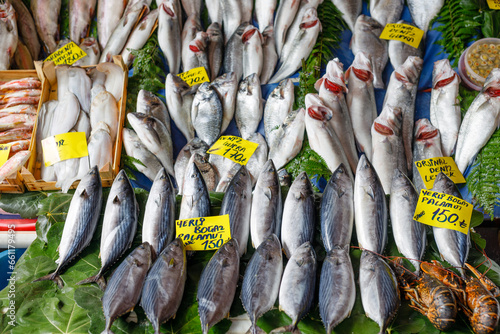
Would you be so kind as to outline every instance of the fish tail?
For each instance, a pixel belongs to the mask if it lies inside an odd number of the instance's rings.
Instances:
[[[254,334],[264,334],[267,333],[258,326],[254,324],[253,324],[247,333]]]
[[[55,271],[55,272],[41,277],[37,279],[32,281],[32,283],[42,281],[51,280],[58,285],[58,287],[62,289],[64,285],[63,282],[58,273],[58,270]]]
[[[287,325],[289,326],[285,326],[274,329],[269,333],[286,333],[301,334],[300,330],[298,329],[296,325]],[[257,334],[262,333],[264,333],[264,331],[258,327],[256,325],[256,329],[262,331],[260,332],[256,332]]]
[[[101,275],[100,271],[99,273],[95,275],[83,280],[75,284],[80,285],[91,283],[94,283],[98,281],[100,279]]]
[[[77,180],[77,178],[67,178],[69,179],[64,179],[60,184],[61,189],[62,193],[67,193],[71,186],[72,186],[73,182]],[[57,187],[57,184],[56,185]]]

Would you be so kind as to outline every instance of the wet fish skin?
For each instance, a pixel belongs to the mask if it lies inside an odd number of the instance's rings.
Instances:
[[[277,0],[273,0],[269,1],[265,0],[257,0],[255,3],[254,16],[255,21],[256,21],[258,26],[261,33],[268,27],[273,27],[274,23],[274,16],[277,4]]]
[[[41,46],[38,37],[34,20],[29,10],[22,1],[12,1],[11,4],[14,8],[17,15],[18,27],[18,32],[24,43],[28,49],[30,53],[33,60],[38,60]]]
[[[347,24],[350,29],[353,33],[355,24],[357,17],[361,14],[362,8],[362,0],[345,1],[343,0],[332,0],[333,4],[337,7],[342,14],[344,20]]]
[[[197,33],[203,31],[200,21],[196,15],[191,15],[193,16],[188,17],[184,25],[181,36],[181,62],[183,69],[181,70],[185,71],[189,67],[185,65],[189,63],[189,57],[192,57],[192,53],[189,48],[190,43],[195,39]]]
[[[320,315],[327,333],[330,334],[338,324],[348,317],[355,303],[356,291],[354,277],[354,273],[348,249],[339,248],[335,248],[327,253],[322,266],[319,287],[319,307]]]
[[[120,102],[124,89],[124,76],[125,74],[122,68],[118,65],[110,62],[101,63],[96,66],[97,71],[105,74],[105,78],[104,85],[106,90],[112,94],[117,102]]]
[[[89,160],[90,166],[97,165],[99,170],[100,170],[107,165],[112,163],[112,159],[113,143],[111,139],[109,127],[102,121],[98,126],[98,127],[93,130],[88,143]]]
[[[218,186],[217,184],[216,192],[226,192],[230,184],[234,177],[238,172],[240,168],[240,165],[226,158],[220,157],[226,160],[225,165],[229,166],[225,168],[224,167],[224,172],[219,172],[220,176],[220,180]],[[216,170],[220,171],[221,170],[218,165]],[[215,159],[210,159],[213,160]]]
[[[223,116],[221,128],[221,134],[225,131],[232,120],[233,119],[236,106],[236,96],[238,88],[238,82],[236,76],[234,72],[230,72],[216,78],[212,81],[210,85],[217,93],[222,104],[223,110]]]
[[[71,40],[78,44],[79,44],[81,40],[87,37],[89,33],[91,21],[94,15],[96,7],[96,0],[69,0],[69,36]]]
[[[263,114],[262,94],[259,77],[256,73],[254,73],[246,77],[240,82],[236,98],[235,119],[237,126],[242,138],[246,139],[254,133],[256,132],[262,118]]]
[[[158,96],[151,92],[141,89],[137,97],[137,103],[136,112],[141,113],[152,116],[156,118],[161,121],[163,125],[167,128],[168,132],[171,133],[170,121],[170,117],[167,108],[163,102]]]
[[[209,148],[209,146],[199,138],[193,138],[184,146],[178,154],[174,165],[175,177],[178,187],[179,191],[179,195],[182,195],[182,192],[184,180],[184,175],[189,162],[192,155],[196,153],[202,156],[208,157],[208,154],[206,152]]]
[[[295,0],[286,0],[284,1],[280,1],[276,13],[276,19],[274,23],[275,38],[276,44],[276,51],[278,55],[281,55],[281,51],[283,47],[285,42],[288,29],[292,23],[295,17],[300,5],[301,1]]]
[[[209,73],[211,81],[218,77],[218,75],[222,66],[222,62],[224,54],[224,40],[219,22],[213,22],[207,29],[207,34],[209,39],[208,48],[208,56],[210,71]]]
[[[175,315],[181,303],[187,276],[186,259],[186,252],[181,238],[177,238],[169,243],[159,255],[148,273],[142,290],[140,306],[144,309],[147,316],[151,322],[156,333],[160,333],[160,325],[171,318]]]
[[[152,263],[152,255],[151,246],[146,242],[137,247],[132,253],[130,253],[114,272],[109,281],[109,285],[104,292],[102,299],[104,315],[106,319],[106,323],[104,333],[112,333],[110,329],[113,323],[119,316],[132,310],[140,299],[142,290],[146,279],[147,273]]]
[[[207,154],[203,154],[201,155],[195,152],[191,157],[188,163],[194,162],[197,166],[204,180],[208,191],[215,191],[219,181],[219,176],[216,169],[209,163]]]
[[[354,27],[353,36],[351,42],[351,48],[354,55],[361,51],[365,52],[372,64],[374,79],[373,84],[375,88],[383,89],[385,86],[382,77],[382,73],[388,61],[388,44],[386,40],[378,39],[384,27],[376,20],[362,14],[357,19]]]
[[[415,121],[415,126],[413,156],[414,162],[427,159],[440,157],[444,156],[441,149],[441,142],[439,130],[430,123],[428,119],[423,118]],[[427,189],[417,168],[413,168],[413,183],[417,191],[418,195],[422,189]]]
[[[221,0],[220,3],[222,14],[222,18],[224,31],[224,35],[226,44],[227,44],[230,38],[236,30],[238,30],[241,23],[248,21],[243,20],[243,15],[242,11],[244,10],[243,5],[240,1],[234,0]]]
[[[267,84],[269,80],[272,76],[276,67],[278,60],[278,55],[276,51],[274,36],[274,25],[269,25],[263,30],[262,34],[263,42],[262,46],[263,50],[263,59],[265,60],[263,66],[262,71],[260,76],[261,84]]]
[[[109,126],[112,142],[115,142],[117,136],[119,117],[119,112],[116,101],[112,94],[106,91],[101,91],[92,101],[90,112],[90,119],[92,128],[95,128],[99,121],[103,121]]]
[[[246,253],[248,236],[249,236],[250,224],[250,215],[252,199],[251,178],[245,166],[241,166],[238,171],[232,179],[225,193],[221,206],[220,215],[229,214],[230,224],[231,236],[238,241],[239,249],[239,253],[241,256]]]
[[[249,171],[252,182],[252,188],[254,187],[260,174],[264,167],[264,166],[268,159],[268,147],[265,139],[260,133],[256,132],[246,140],[259,144],[256,150],[247,162],[246,167]]]
[[[424,39],[429,28],[430,21],[439,13],[441,9],[444,4],[444,0],[440,0],[429,2],[422,1],[416,0],[408,0],[407,4],[410,11],[411,16],[417,27],[424,31]]]
[[[281,191],[277,171],[274,166],[272,160],[268,160],[264,166],[262,171],[259,176],[252,197],[252,202],[250,216],[250,230],[253,248],[258,248],[261,243],[271,234],[279,235],[281,227],[281,220],[283,208],[281,197]]]
[[[243,63],[242,61],[243,47],[242,35],[246,27],[250,23],[246,22],[242,22],[238,27],[233,34],[229,38],[226,43],[224,51],[224,59],[222,64],[222,68],[224,73],[234,72],[238,82],[242,79],[243,71]]]
[[[210,17],[210,22],[214,23],[217,22],[220,26],[222,23],[222,6],[218,0],[205,0],[205,7],[207,8],[209,19]]]
[[[199,19],[202,9],[202,1],[200,0],[182,0],[181,3],[182,3],[182,7],[188,17],[193,15],[198,17]]]
[[[31,10],[38,34],[49,54],[57,50],[57,43],[59,40],[59,35],[58,20],[61,7],[61,0],[35,0],[30,2]]]
[[[283,215],[281,227],[281,237],[283,250],[286,256],[290,258],[294,255],[297,249],[305,242],[313,242],[315,223],[315,214],[314,193],[311,182],[305,172],[301,172],[295,179],[290,188],[284,203],[283,210]]]
[[[25,44],[24,44],[20,38],[18,38],[18,40],[16,50],[14,54],[14,63],[17,69],[34,69],[34,62],[30,53],[28,49]]]
[[[87,56],[77,61],[74,65],[77,66],[82,66],[97,65],[99,61],[100,57],[100,50],[98,42],[94,37],[88,37],[83,39],[79,46],[87,55]]]
[[[68,91],[62,97],[58,99],[58,105],[54,111],[53,120],[60,120],[57,122],[51,121],[51,128],[50,135],[54,135],[69,132],[75,125],[77,123],[80,111],[78,100],[74,94]]]
[[[178,21],[181,20],[181,13],[176,12],[176,8],[173,1],[164,1],[159,8],[158,25],[158,42],[166,60],[169,68],[169,72],[175,75],[179,73],[180,69],[182,53],[182,42],[184,41],[181,37],[181,33],[180,26]]]
[[[187,57],[187,61],[183,63],[183,71],[187,71],[199,67],[204,67],[208,75],[210,72],[210,66],[208,56],[208,42],[209,42],[207,33],[201,31],[197,32],[195,38],[191,42],[188,47]]]
[[[355,180],[354,181],[354,202],[355,224],[359,246],[367,250],[381,255],[387,243],[387,221],[388,213],[385,193],[377,173],[372,165],[367,159],[365,155],[362,155],[359,161]]]
[[[191,111],[193,96],[191,93],[191,87],[180,78],[172,73],[169,73],[166,78],[165,87],[165,93],[166,103],[170,116],[187,141],[189,141],[194,138],[194,129],[191,117]]]
[[[206,82],[201,84],[196,93],[192,104],[191,115],[194,128],[198,137],[208,144],[210,147],[215,142],[220,135],[220,131],[222,123],[223,111],[221,102],[214,89],[210,87],[209,83]]]
[[[210,200],[208,191],[204,180],[198,168],[193,161],[190,165],[189,163],[185,172],[183,187],[183,191],[179,215],[179,220],[192,218],[209,216],[210,212]]]
[[[251,332],[255,333],[257,328],[256,323],[259,318],[265,313],[272,308],[278,296],[279,288],[283,270],[282,255],[280,242],[277,236],[273,234],[266,238],[264,242],[259,246],[248,263],[243,280],[241,291],[241,298],[244,308],[247,312],[252,323]]]
[[[262,71],[264,59],[263,58],[263,51],[262,47],[263,41],[262,36],[258,29],[252,25],[248,25],[245,29],[242,36],[243,48],[243,77],[245,78],[254,73],[259,77],[260,77]]]
[[[238,281],[240,258],[238,251],[238,242],[234,239],[230,239],[213,255],[208,264],[204,268],[199,281],[197,293],[198,309],[203,334],[207,334],[211,327],[227,316],[232,305]]]
[[[277,169],[281,168],[285,165],[299,153],[302,147],[305,130],[305,110],[303,108],[290,112],[277,130],[275,145],[269,146],[269,158],[273,160]]]
[[[283,123],[286,117],[292,110],[295,99],[294,96],[294,85],[290,78],[281,81],[268,97],[265,106],[263,115],[265,136],[269,145],[273,146],[277,138],[279,128]]]
[[[370,2],[370,13],[371,17],[378,21],[384,28],[387,23],[395,23],[400,20],[401,15],[404,7],[404,0],[375,0]],[[426,5],[422,4],[422,9]]]
[[[128,0],[98,0],[97,11],[97,24],[98,38],[101,48],[104,49],[109,39],[120,20],[127,4]]]
[[[13,156],[11,157],[0,167],[0,183],[14,174],[22,168],[28,160],[31,154],[31,151],[26,150],[18,152]]]
[[[126,65],[129,66],[131,65],[135,57],[132,55],[130,50],[138,50],[142,48],[146,43],[159,16],[159,9],[154,9],[144,16],[132,32],[125,45],[121,54],[123,60]]]
[[[90,242],[97,226],[102,204],[102,186],[100,176],[96,166],[90,169],[85,177],[80,182],[74,194],[69,207],[60,243],[58,248],[59,254],[59,258],[55,261],[58,265],[57,269],[52,273],[42,277],[34,281],[53,280],[62,288],[63,283],[59,276],[62,269],[65,266],[79,254]]]
[[[16,51],[18,43],[18,30],[17,26],[16,13],[9,1],[0,3],[0,64],[0,70],[9,70],[11,61]]]
[[[74,94],[77,98],[80,105],[81,109],[88,113],[89,113],[91,106],[91,91],[92,83],[86,72],[83,68],[64,65],[58,65],[56,68],[56,72],[58,87],[58,93],[57,91],[58,100],[61,100],[65,93],[68,91]]]
[[[38,78],[34,77],[27,77],[29,78],[11,80],[4,83],[0,85],[0,92],[3,92],[13,90],[34,89],[40,89],[41,87],[41,82]]]
[[[353,181],[349,176],[345,166],[342,163],[333,174],[324,190],[320,206],[320,218],[321,234],[324,247],[327,252],[333,251],[336,247],[348,248],[351,240],[354,218],[353,185]]]
[[[404,63],[409,56],[415,56],[423,58],[424,52],[424,42],[420,43],[418,49],[403,42],[395,40],[388,40],[388,52],[390,61],[394,69],[395,69],[404,64]],[[412,23],[401,20],[396,23],[400,24],[404,24],[412,26],[416,26]]]
[[[155,177],[159,170],[163,167],[161,163],[154,154],[149,151],[146,147],[140,140],[136,133],[132,129],[123,128],[122,132],[123,140],[123,144],[127,155],[132,157],[141,161],[145,166],[137,163],[133,163],[136,168],[148,178],[153,181]]]

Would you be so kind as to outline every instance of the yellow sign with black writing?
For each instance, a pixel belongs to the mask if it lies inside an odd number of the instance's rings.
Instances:
[[[379,37],[381,39],[391,40],[395,40],[403,42],[417,49],[423,37],[424,31],[414,26],[406,24],[400,24],[396,23],[394,24],[387,24]]]
[[[83,50],[73,42],[70,42],[57,50],[46,58],[45,61],[53,61],[55,65],[60,65],[64,64],[71,65],[80,59],[88,55]]]
[[[424,183],[427,189],[432,189],[436,177],[441,171],[445,174],[456,184],[465,183],[466,181],[456,164],[452,157],[435,157],[437,158],[432,158],[418,161],[414,162]]]
[[[206,69],[203,67],[198,67],[185,72],[184,72],[177,75],[183,80],[191,87],[200,84],[204,82],[210,82]]]
[[[467,234],[469,230],[470,222],[473,210],[473,205],[464,200],[454,196],[428,190],[421,190],[417,205],[415,211],[413,219],[424,224],[437,227],[451,229]]]
[[[7,144],[0,144],[0,167],[4,165],[7,161],[9,157],[11,146],[13,144],[9,143]]]
[[[85,132],[71,132],[53,136],[46,138],[41,141],[45,166],[49,166],[61,161],[74,158],[80,158],[88,155],[86,136]]]
[[[488,5],[490,9],[499,10],[500,8],[500,0],[487,0]]]
[[[228,214],[220,216],[203,217],[180,220],[176,220],[176,238],[181,238],[187,250],[193,251],[210,250],[215,250],[221,247],[225,242],[231,238],[229,216]]]
[[[246,165],[251,156],[253,155],[259,144],[249,141],[248,141],[236,136],[221,136],[210,148],[206,153],[219,155],[227,158],[241,165]]]

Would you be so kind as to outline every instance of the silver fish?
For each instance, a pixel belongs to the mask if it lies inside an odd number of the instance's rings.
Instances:
[[[369,251],[382,254],[387,242],[387,222],[388,214],[385,193],[377,173],[364,154],[359,161],[356,176],[354,183],[354,207],[356,232],[359,246]]]
[[[70,92],[66,92],[66,93],[63,97],[58,99],[58,104],[54,111],[54,113],[51,124],[51,128],[50,135],[55,135],[69,132],[73,128],[77,122],[79,115],[80,111],[80,107],[78,101],[75,95]],[[57,122],[53,121],[57,120]]]
[[[101,63],[96,66],[97,71],[101,72],[105,74],[105,80],[104,85],[106,90],[112,94],[118,103],[122,98],[124,91],[126,91],[126,85],[124,82],[124,78],[125,74],[122,68],[118,65],[110,62]]]
[[[79,46],[79,47],[88,55],[74,63],[75,66],[82,66],[97,65],[99,61],[100,57],[100,50],[99,45],[97,41],[94,37],[88,37],[83,39]]]
[[[269,24],[262,33],[263,43],[262,47],[263,49],[263,59],[265,60],[263,66],[262,71],[260,76],[261,84],[267,84],[269,80],[272,76],[276,67],[278,60],[278,56],[276,50],[274,36],[274,26]]]
[[[198,17],[199,19],[202,9],[202,1],[200,0],[182,0],[181,3],[182,3],[182,7],[188,17],[193,15]]]
[[[221,156],[224,162],[222,171],[224,172],[220,172],[221,170],[220,166],[221,164],[219,159],[215,160],[219,162],[216,168],[219,172],[220,180],[215,191],[218,192],[226,192],[230,184],[234,177],[238,172],[241,167],[241,165]],[[213,164],[214,159],[212,157],[211,161]],[[211,155],[214,156],[216,155]]]
[[[149,12],[149,14],[145,15],[137,25],[132,32],[125,45],[121,54],[123,60],[126,65],[129,66],[131,65],[135,57],[131,54],[131,50],[138,50],[142,48],[146,43],[152,33],[152,30],[156,23],[158,19],[159,15],[159,9],[156,9]],[[180,39],[180,32],[179,37]]]
[[[371,62],[373,70],[374,78],[373,84],[375,88],[385,88],[384,81],[383,83],[382,75],[388,60],[388,44],[386,40],[378,39],[384,27],[376,20],[370,17],[361,14],[357,19],[354,27],[353,36],[351,42],[351,48],[354,55],[361,51],[365,52]]]
[[[176,12],[176,8],[173,1],[164,1],[159,8],[158,25],[158,43],[163,53],[169,68],[169,72],[175,75],[179,73],[181,64],[182,48],[181,30],[178,21],[181,20],[181,13]]]
[[[277,236],[272,234],[259,246],[248,263],[243,280],[241,291],[241,298],[243,305],[249,316],[251,323],[250,333],[255,334],[259,332],[256,323],[261,316],[273,307],[278,295],[283,268],[281,247],[280,242]]]
[[[120,20],[127,4],[128,0],[98,0],[97,11],[97,22],[98,40],[100,45],[102,49],[104,49],[109,39]]]
[[[441,147],[444,156],[450,156],[454,153],[461,122],[461,116],[460,105],[458,98],[460,79],[459,75],[452,69],[448,59],[445,59],[434,62],[433,79],[433,88],[431,92],[430,115],[431,123],[439,130],[441,137]]]
[[[191,115],[193,125],[198,137],[208,144],[210,147],[215,142],[220,135],[223,115],[222,104],[214,89],[210,87],[209,83],[206,82],[201,84],[196,93],[192,104]]]
[[[97,126],[92,132],[92,134],[89,139],[88,145],[89,161],[91,167],[97,165],[99,170],[100,170],[109,164],[111,167],[113,158],[112,154],[113,150],[113,142],[112,142],[109,128],[107,124],[103,122],[99,122]],[[85,115],[85,113],[81,113],[81,115]]]
[[[246,253],[247,245],[247,241],[249,236],[250,224],[250,213],[252,200],[251,187],[251,181],[250,176],[245,166],[241,166],[236,174],[232,179],[225,193],[221,206],[220,215],[229,214],[230,224],[231,236],[238,241],[239,249],[239,253],[241,256]]]
[[[290,78],[281,81],[268,97],[265,106],[263,115],[265,136],[269,146],[273,146],[277,138],[279,128],[283,123],[286,117],[292,110],[295,99],[294,98],[294,85]]]
[[[362,8],[362,0],[354,0],[350,1],[340,0],[332,0],[333,3],[342,14],[343,19],[347,24],[350,30],[353,32],[357,17],[361,14]]]
[[[389,23],[395,23],[400,20],[401,15],[404,7],[404,0],[374,0],[370,2],[370,14],[372,18],[376,20],[384,27]]]
[[[224,40],[221,28],[219,22],[213,22],[207,29],[207,33],[209,41],[208,44],[208,57],[210,70],[209,74],[212,82],[218,75],[222,66],[222,62],[224,54]]]
[[[212,81],[210,85],[217,93],[222,104],[223,110],[223,116],[221,128],[221,133],[224,133],[234,116],[234,112],[236,107],[236,96],[238,88],[238,81],[234,72],[229,72],[231,73],[226,73],[221,76],[216,78]]]
[[[152,263],[152,256],[151,247],[147,242],[140,245],[131,253],[124,260],[113,273],[109,281],[109,284],[104,293],[102,299],[104,315],[106,319],[106,325],[103,334],[111,334],[111,327],[113,323],[119,316],[132,310],[140,299],[144,283],[149,269]]]
[[[188,47],[187,56],[186,62],[183,61],[183,71],[187,71],[199,67],[204,67],[208,75],[210,72],[210,67],[208,57],[208,36],[205,32],[201,31],[196,34],[194,39],[191,42]]]
[[[237,126],[242,138],[246,139],[254,133],[256,132],[263,115],[262,93],[258,74],[254,73],[246,77],[240,82],[236,98],[235,118]]]
[[[119,112],[116,101],[112,94],[106,91],[101,91],[92,101],[90,112],[90,119],[92,128],[95,128],[98,122],[103,121],[109,126],[111,138],[114,143],[117,136],[119,117]]]
[[[168,111],[165,105],[161,99],[153,93],[145,90],[141,89],[137,95],[137,99],[136,112],[155,117],[162,122],[162,123],[167,129],[171,134],[170,117]]]
[[[424,50],[424,43],[420,43],[419,47],[417,48],[403,42],[396,40],[388,40],[388,53],[390,61],[394,69],[398,68],[399,66],[403,65],[407,58],[411,56],[415,56],[423,58]],[[403,21],[405,20],[401,20],[396,23],[400,24],[404,24],[412,26],[416,26],[409,22]]]
[[[255,3],[254,18],[261,33],[263,33],[266,28],[274,25],[274,16],[277,4],[277,0],[257,0]]]
[[[160,325],[171,318],[174,317],[181,303],[187,276],[186,259],[186,253],[184,245],[181,239],[177,238],[167,245],[149,271],[143,286],[140,305],[144,310],[148,318],[151,322],[156,333],[160,333]]]
[[[348,174],[345,166],[341,164],[338,168],[332,175],[328,183],[323,192],[320,208],[320,218],[321,234],[324,247],[327,252],[333,251],[337,247],[348,249],[350,243],[354,221],[353,183]]]
[[[87,37],[90,31],[90,25],[94,15],[96,7],[96,0],[69,0],[69,36],[71,40],[78,44],[82,41],[81,40]]]
[[[182,195],[182,192],[184,180],[184,175],[190,159],[192,155],[196,153],[202,156],[209,156],[206,152],[209,148],[209,146],[199,138],[193,138],[184,146],[178,154],[174,165],[175,177],[178,187],[179,191],[179,195]]]
[[[102,186],[99,172],[94,165],[80,182],[71,200],[62,234],[61,241],[58,247],[59,257],[56,261],[58,266],[54,273],[44,276],[34,281],[53,280],[62,288],[63,282],[59,276],[62,269],[82,251],[90,242],[96,229],[100,214],[102,203]]]
[[[236,0],[221,0],[220,3],[222,14],[225,41],[227,45],[229,39],[233,34],[239,27],[242,22],[247,22],[242,20],[242,13],[243,7],[241,2]]]
[[[191,157],[188,163],[194,162],[197,166],[205,182],[208,191],[215,191],[219,181],[219,176],[217,170],[209,163],[207,154],[204,151],[201,155],[195,152]]]
[[[436,16],[437,16],[444,4],[444,0],[438,0],[430,2],[415,0],[408,0],[407,4],[410,11],[411,16],[417,27],[424,31],[424,37],[429,28],[430,21]]]
[[[275,145],[269,147],[269,158],[272,159],[277,169],[281,168],[285,165],[299,153],[302,147],[305,129],[305,111],[303,108],[290,112],[287,116],[284,121],[277,130]]]
[[[166,102],[170,116],[177,127],[188,141],[194,138],[194,129],[191,117],[191,108],[194,97],[191,93],[191,87],[179,77],[170,73],[166,76],[165,89],[165,94]]]
[[[44,44],[46,49],[49,54],[57,50],[57,43],[59,40],[59,35],[58,20],[61,7],[61,0],[35,0],[30,2],[31,10],[38,34]]]
[[[292,23],[295,17],[299,7],[301,1],[297,0],[285,0],[279,2],[278,8],[276,12],[276,19],[274,23],[275,38],[276,44],[276,50],[278,55],[280,55],[285,42],[288,29]]]
[[[135,132],[131,129],[123,128],[122,132],[123,142],[126,154],[142,162],[144,165],[137,163],[133,162],[133,165],[137,168],[139,172],[143,173],[146,177],[153,181],[159,170],[163,167],[161,163],[155,155],[149,151],[146,147],[141,141]]]
[[[250,217],[250,231],[253,247],[257,248],[267,237],[273,233],[279,235],[281,231],[281,219],[283,208],[281,197],[281,191],[277,171],[274,166],[272,160],[268,160],[259,176],[253,193]]]
[[[41,46],[38,37],[34,20],[29,10],[22,1],[12,1],[11,4],[14,8],[17,15],[18,29],[18,33],[21,38],[28,49],[31,56],[34,61],[39,59],[40,50]]]
[[[412,184],[406,175],[397,170],[393,178],[390,200],[390,217],[394,238],[399,252],[411,262],[415,268],[417,276],[420,271],[420,263],[425,251],[426,241],[426,229],[424,225],[414,220],[413,219],[419,196]]]
[[[348,250],[341,248],[335,248],[326,255],[322,266],[319,287],[319,307],[320,315],[326,330],[326,334],[330,334],[336,326],[348,317],[355,303],[356,289],[354,278],[354,272]]]
[[[205,0],[205,7],[207,8],[209,19],[210,17],[210,22],[214,23],[217,22],[220,26],[222,23],[222,6],[219,0]]]
[[[245,29],[242,35],[243,49],[243,77],[245,78],[254,73],[259,77],[260,77],[262,71],[264,59],[263,58],[263,51],[262,47],[263,41],[262,36],[258,29],[252,25],[248,25]]]
[[[226,44],[224,51],[224,59],[222,64],[223,72],[228,73],[233,72],[238,82],[241,80],[243,73],[243,64],[242,60],[243,48],[242,35],[246,27],[249,23],[244,21],[235,31],[229,39]]]
[[[240,257],[238,251],[238,242],[234,239],[230,239],[214,254],[203,270],[199,282],[197,291],[198,311],[200,317],[202,333],[207,334],[211,327],[226,317],[230,310],[235,295],[239,274]]]
[[[169,177],[164,168],[161,168],[155,178],[149,194],[145,209],[142,227],[142,241],[150,243],[154,252],[157,257],[169,243],[173,240],[175,233],[175,193]]]
[[[345,74],[348,81],[349,89],[346,96],[346,101],[351,118],[354,134],[359,151],[363,152],[370,161],[372,158],[372,145],[371,128],[374,121],[377,116],[377,111],[373,83],[373,72],[371,62],[365,53],[361,51],[357,53],[353,62]]]
[[[241,18],[241,22],[251,22],[252,20],[252,16],[254,1],[250,0],[245,0],[241,1],[241,6],[240,8],[242,17]]]
[[[394,317],[400,305],[400,297],[398,283],[395,274],[387,263],[379,256],[373,253],[367,251],[363,251],[361,256],[360,265],[359,283],[363,308],[367,316],[378,324],[380,328],[380,333],[385,333],[389,324]]]
[[[124,253],[132,244],[136,232],[139,209],[132,186],[124,170],[121,170],[113,182],[106,204],[101,235],[100,249],[101,267],[97,274],[79,282],[78,284],[84,284],[92,282],[98,282],[101,287],[106,286],[102,276]]]
[[[193,16],[187,18],[182,31],[181,38],[182,43],[181,54],[181,62],[183,67],[183,71],[186,71],[186,66],[184,65],[189,63],[189,57],[193,56],[189,48],[190,43],[193,41],[197,33],[202,31],[201,24],[197,16],[193,15]]]
[[[210,200],[208,191],[203,178],[196,164],[193,162],[187,166],[185,173],[183,187],[183,191],[179,215],[179,220],[200,217],[207,217],[210,213]]]
[[[423,64],[423,59],[416,57],[409,57],[402,66],[398,68],[392,73],[387,90],[383,105],[397,106],[402,109],[403,117],[403,121],[402,134],[408,172],[412,171],[413,164],[412,153],[412,144],[414,123],[415,105],[418,83]]]
[[[258,145],[257,149],[247,162],[246,167],[249,171],[252,182],[252,188],[254,187],[260,174],[264,167],[268,159],[268,147],[265,139],[260,133],[256,132],[247,139],[252,142],[257,143]]]

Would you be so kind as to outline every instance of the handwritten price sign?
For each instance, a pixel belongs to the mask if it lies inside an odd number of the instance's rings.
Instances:
[[[45,61],[53,61],[55,65],[60,65],[64,64],[71,65],[80,59],[88,55],[83,50],[73,42],[70,42],[54,52],[45,59]]]
[[[380,39],[393,40],[397,40],[405,43],[417,49],[423,37],[424,32],[420,29],[411,25],[405,24],[399,24],[387,24],[379,37]]]
[[[199,67],[179,74],[177,75],[183,80],[191,87],[200,84],[204,82],[209,82],[209,78],[205,68],[203,67]]]
[[[210,250],[214,250],[220,248],[225,242],[231,238],[229,215],[225,215],[221,216],[203,217],[181,220],[176,220],[176,237],[181,238],[187,250],[195,251]]]
[[[0,144],[0,166],[3,166],[7,161],[9,157],[11,146],[13,144],[9,143],[6,143],[8,144]]]
[[[499,10],[500,8],[500,0],[487,0],[488,5],[490,9]]]
[[[251,156],[253,155],[259,144],[249,141],[248,141],[236,136],[221,136],[207,152],[207,153],[212,154],[216,154],[227,158],[241,165],[246,165]]]
[[[53,136],[46,138],[41,141],[43,150],[43,154],[45,166],[47,167],[61,161],[74,158],[78,158],[88,156],[88,150],[85,132],[71,132]]]
[[[443,228],[452,229],[460,232],[466,234],[468,233],[473,209],[473,205],[457,197],[442,193],[426,190],[421,190],[414,216],[414,220],[427,225]]]
[[[452,157],[437,157],[439,158],[434,158],[417,161],[416,160],[415,164],[424,182],[427,189],[432,189],[436,176],[441,172],[445,174],[456,184],[467,182],[466,181],[461,173]]]

